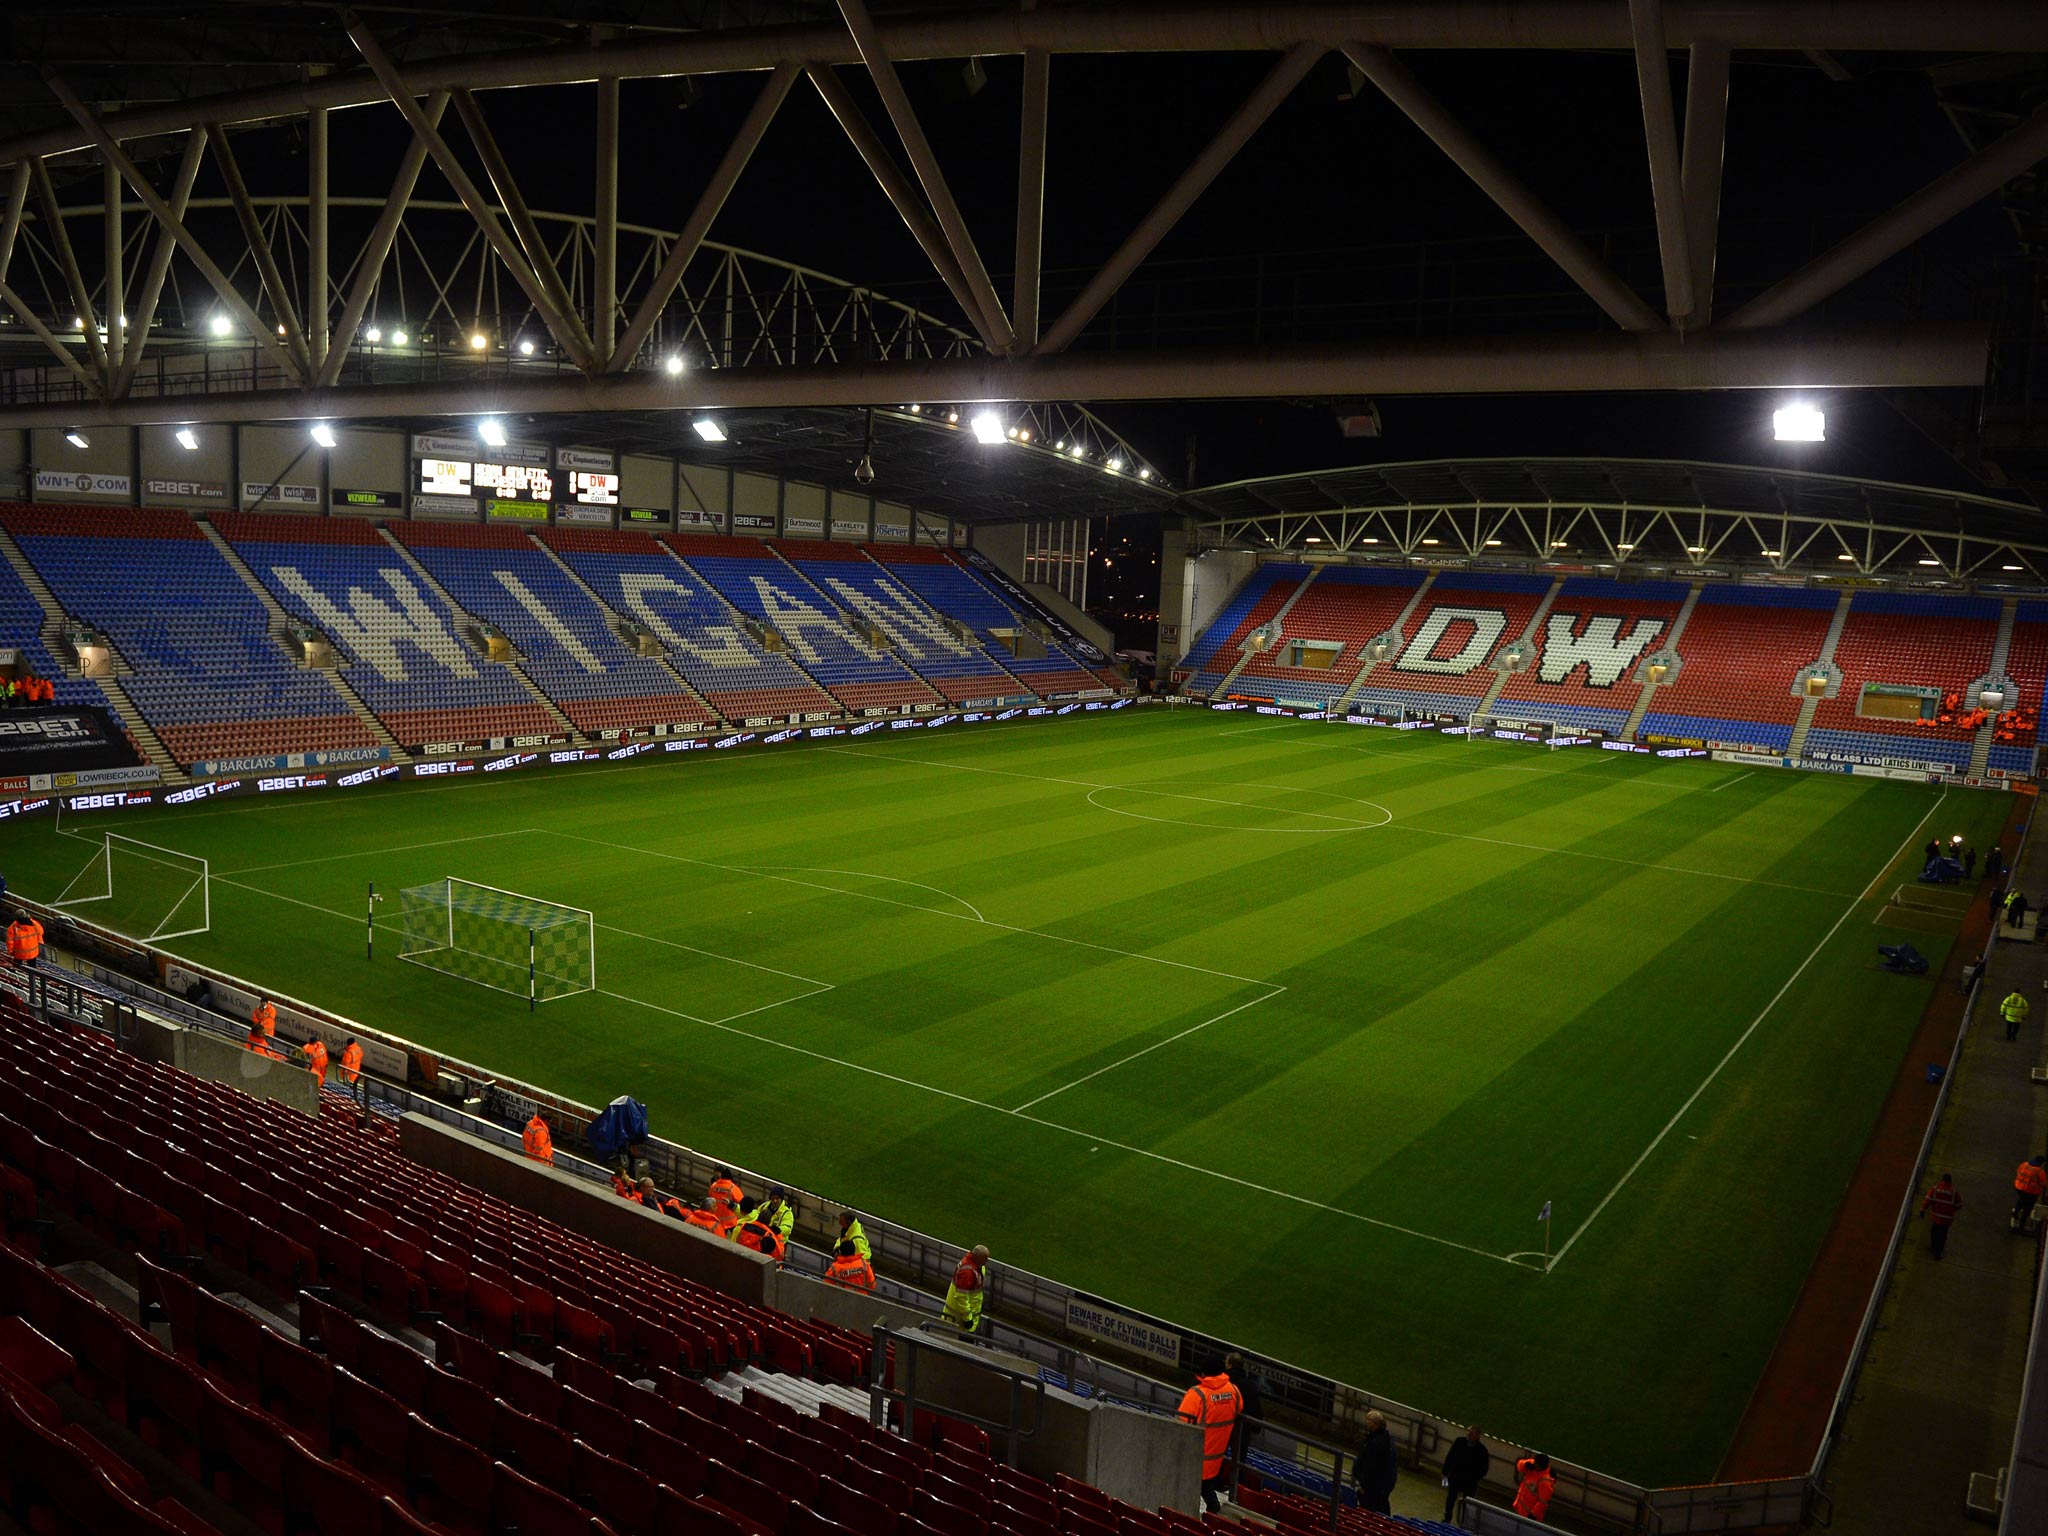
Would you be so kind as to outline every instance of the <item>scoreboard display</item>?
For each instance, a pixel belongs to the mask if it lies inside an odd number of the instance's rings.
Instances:
[[[576,471],[572,473],[572,488],[575,502],[582,505],[603,506],[616,506],[619,498],[619,476],[615,473]]]

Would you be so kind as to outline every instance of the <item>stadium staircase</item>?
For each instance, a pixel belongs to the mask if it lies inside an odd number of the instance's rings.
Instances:
[[[1991,660],[1986,676],[1994,678],[2005,676],[2019,601],[2016,597],[2006,597],[2003,602]],[[1987,769],[1998,726],[1998,717],[1993,717],[1980,728],[1973,742],[1967,770],[1972,776],[1981,776]],[[2015,699],[2008,701],[2008,711],[2020,702]]]
[[[180,784],[192,781],[136,706],[119,680],[113,677],[92,678],[105,703],[121,721],[132,742],[166,782]]]
[[[632,630],[629,621],[604,600],[582,576],[537,534],[529,533],[525,536],[606,618],[614,634],[622,639]],[[673,682],[676,692],[703,711],[710,722],[724,723],[722,718],[693,687],[667,656],[651,658]]]
[[[1387,632],[1399,642],[1405,642],[1411,623],[1426,600],[1439,572],[1431,569]],[[1358,697],[1368,678],[1376,669],[1377,664],[1367,658],[1360,666],[1357,674],[1333,708],[1336,713],[1347,709]]]
[[[36,634],[44,654],[36,659],[50,670],[41,674],[54,679],[83,677],[77,666],[66,666],[60,658],[70,649],[69,636],[75,625],[8,531],[0,526],[0,550],[22,585],[43,610]],[[65,698],[60,682],[58,702],[74,702]],[[20,638],[10,636],[9,644],[23,645]],[[117,665],[125,669],[125,662]]]
[[[685,557],[682,549],[665,537],[657,536],[657,542],[667,555],[717,603],[731,623],[744,635],[755,629],[773,631],[771,627],[740,609],[717,584],[700,573]],[[775,639],[784,648],[770,652],[766,646],[759,647],[794,673],[799,683],[816,696],[815,705],[806,700],[801,711],[807,713],[828,710],[836,714],[843,711],[843,703],[788,649],[785,638],[776,631]]]
[[[457,603],[426,566],[387,528],[380,525],[377,531],[384,543],[394,550],[412,575],[452,614],[481,632],[485,627],[479,619]],[[518,660],[492,664],[486,656],[484,665],[502,665],[509,676],[516,678],[524,690],[572,742],[586,742],[590,740],[533,679]]]
[[[1796,758],[1804,755],[1805,746],[1816,714],[1823,700],[1819,695],[1808,695],[1802,699],[1798,716],[1793,726],[1787,750],[1788,755]],[[1847,620],[1854,595],[1853,589],[1845,589],[1840,596],[1816,662],[1833,663],[1834,654]]]
[[[1278,637],[1284,637],[1283,622],[1287,614],[1316,580],[1322,569],[1320,565],[1309,565],[1306,574],[1273,614],[1254,628],[1253,634],[1259,629],[1272,628]],[[1238,658],[1213,691],[1212,697],[1227,697],[1231,685],[1257,655],[1271,653],[1271,646],[1262,654],[1251,646],[1249,633],[1241,644]]]
[[[1705,582],[1695,581],[1670,629],[1657,647],[1657,651],[1677,653],[1680,640],[1705,588]],[[1624,740],[1633,740],[1642,727],[1643,719],[1650,709],[1659,684],[1645,677],[1640,694],[1620,733]]]
[[[1077,693],[1124,686],[1121,676],[1106,677],[1088,667],[1056,639],[1040,618],[1012,608],[1009,595],[989,580],[957,550],[948,549],[941,552],[942,561],[991,602],[1012,614],[1018,627],[1038,638],[1045,648],[1043,657],[1016,656],[1003,663],[1009,670],[1027,681],[1031,691],[1045,698],[1068,692]]]
[[[294,632],[294,621],[229,541],[211,521],[199,517],[198,526],[271,616],[271,636],[287,659],[295,661],[288,643]],[[408,763],[413,758],[333,667],[307,667],[306,671],[325,678],[342,704],[354,714],[376,743],[389,753],[393,762]]]
[[[840,593],[828,590],[822,577],[799,564],[796,552],[812,541],[766,540],[767,550],[799,587],[802,594],[812,594],[836,618],[858,648],[878,658],[888,658],[924,687],[928,696],[916,702],[936,704],[950,701],[919,669],[902,637],[890,628],[854,611]],[[832,554],[844,550],[856,568],[864,570],[867,563],[854,544],[833,545],[819,540],[817,546]],[[870,636],[879,636],[878,644]]]
[[[1540,644],[1538,636],[1546,615],[1564,588],[1564,578],[1554,579],[1548,590],[1539,601],[1526,626],[1516,640],[1507,643],[1534,646]],[[1519,673],[1496,669],[1492,682],[1471,715],[1474,719],[1491,713],[1502,692]]]
[[[0,996],[0,1447],[0,1505],[42,1536],[310,1532],[327,1536],[903,1536],[1213,1536],[1261,1528],[1138,1508],[1064,1476],[1048,1482],[995,1461],[983,1430],[921,1413],[912,1439],[868,1423],[869,1336],[737,1301],[402,1157],[391,1120],[359,1122],[346,1095],[326,1094],[317,1118],[116,1050],[105,1036],[42,1021]]]

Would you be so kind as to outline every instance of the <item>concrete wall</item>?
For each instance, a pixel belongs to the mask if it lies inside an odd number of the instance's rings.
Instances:
[[[147,504],[205,509],[225,509],[235,505],[235,431],[230,426],[194,424],[186,428],[199,446],[189,451],[177,439],[177,425],[146,426],[139,429],[141,500]]]
[[[128,428],[90,428],[87,447],[81,449],[69,443],[62,428],[36,428],[30,433],[29,468],[38,473],[58,472],[68,476],[112,476],[126,484],[94,486],[89,484],[37,489],[37,499],[124,505],[132,504],[135,471],[133,434]]]
[[[671,461],[642,456],[627,455],[620,460],[620,507],[642,507],[673,510],[675,502],[675,467]]]
[[[973,533],[973,547],[988,558],[1022,585],[1024,580],[1026,526],[1021,523],[976,528]]]
[[[874,515],[872,498],[867,495],[834,489],[829,494],[829,521],[826,531],[828,537],[851,541],[865,541],[871,537]]]
[[[774,477],[748,473],[736,473],[731,478],[731,506],[734,517],[733,531],[754,534],[775,532],[779,526],[782,486]],[[765,527],[742,525],[736,519],[747,517],[767,520]]]
[[[408,435],[399,431],[356,428],[337,429],[338,447],[327,453],[329,486],[349,489],[406,493],[413,487],[408,483],[411,471]]]
[[[769,1305],[776,1277],[772,1260],[632,1203],[619,1200],[600,1187],[416,1114],[401,1120],[400,1151],[411,1160],[440,1171],[599,1242],[603,1242],[679,1276],[710,1286],[737,1299],[759,1305]]]
[[[912,513],[908,507],[888,502],[877,502],[875,506],[875,539],[879,542],[903,543],[909,540],[912,523]]]
[[[1213,550],[1197,559],[1189,555],[1190,534],[1169,525],[1164,531],[1161,565],[1160,635],[1156,647],[1161,673],[1186,652],[1259,561],[1253,552]]]
[[[270,488],[270,496],[259,503],[269,509],[321,513],[328,507],[328,452],[314,444],[305,425],[295,423],[289,426],[250,426],[242,432],[236,505],[250,510],[258,506],[260,493]],[[385,489],[375,485],[356,488]]]
[[[1164,1506],[1199,1517],[1202,1433],[1196,1426],[1113,1404],[1091,1402],[1089,1457],[1085,1480],[1109,1493],[1148,1510]]]
[[[803,538],[824,538],[827,524],[827,494],[824,486],[790,480],[783,485],[782,529],[784,533]]]
[[[140,1017],[138,1037],[132,1050],[138,1057],[175,1067],[204,1080],[224,1083],[259,1098],[281,1102],[312,1116],[318,1113],[319,1091],[310,1072],[295,1064],[260,1056],[231,1040],[203,1031]]]
[[[698,526],[718,530],[728,529],[733,498],[733,475],[725,468],[686,464],[678,465],[677,510],[679,527]],[[701,515],[695,524],[688,522],[686,515],[692,511]]]

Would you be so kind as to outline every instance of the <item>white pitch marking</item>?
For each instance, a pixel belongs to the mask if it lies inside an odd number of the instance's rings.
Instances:
[[[987,920],[973,903],[935,886],[921,882],[871,872],[803,866],[756,865],[749,867],[750,872],[790,871],[818,874],[838,874],[905,885],[932,892],[965,908],[974,915],[974,920],[985,924]]]
[[[1588,1216],[1559,1248],[1544,1272],[1556,1266],[1617,1195],[1750,1038],[1850,916],[1912,844],[1920,830],[1946,800],[1945,788],[1862,893],[1856,896],[1738,1038]]]
[[[1222,730],[1214,733],[1220,737],[1233,736],[1283,728],[1297,722],[1290,720]]]
[[[1707,793],[1716,793],[1755,774],[1757,770],[1751,769],[1709,789]]]
[[[223,872],[223,876],[292,869],[323,863],[425,850],[434,848],[523,835],[534,829],[518,828],[505,831],[381,848],[240,868]]]
[[[1101,1067],[1018,1106],[1014,1113],[1023,1113],[1050,1099],[1137,1060],[1154,1051],[1188,1037],[1287,990],[1285,986],[1275,984],[1270,992],[1249,1000]]]
[[[1584,850],[1520,842],[1421,826],[1407,820],[1389,823],[1396,829],[1422,835],[1489,844],[1548,854],[1593,860],[1637,868],[1824,896],[1839,896],[1844,893],[1716,871],[1631,859]],[[887,762],[1018,778],[1092,790],[1144,788],[1140,785],[1107,784],[946,762],[850,748],[826,746],[820,751],[874,758]],[[1240,802],[1221,802],[1244,808]]]

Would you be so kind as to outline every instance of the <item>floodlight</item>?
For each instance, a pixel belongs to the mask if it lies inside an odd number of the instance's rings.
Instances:
[[[74,316],[74,329],[81,331],[85,330],[85,322],[83,318]]]
[[[1851,562],[1856,558],[1850,553],[1841,553],[1836,557],[1838,561],[1845,562]]]
[[[1109,458],[1107,465],[1108,470],[1113,473],[1121,473],[1126,465],[1120,455]]]
[[[1488,547],[1498,547],[1503,543],[1500,539],[1495,538],[1484,541]],[[1625,548],[1628,546],[1621,546]]]
[[[1005,434],[1002,422],[994,412],[984,411],[975,415],[972,419],[971,426],[977,441],[985,445],[999,444],[1004,441]]]
[[[1822,411],[1805,402],[1797,402],[1774,411],[1773,422],[1775,439],[1782,442],[1819,442],[1825,440],[1825,417]]]
[[[226,315],[220,314],[214,314],[209,321],[209,328],[212,334],[217,337],[225,337],[229,335],[232,327],[230,319]]]
[[[286,328],[281,322],[275,326],[277,336],[283,338],[286,334]]]
[[[65,440],[72,446],[79,449],[85,449],[89,447],[89,441],[83,432],[73,428],[65,434]]]
[[[1932,558],[1922,558],[1917,563],[1921,566],[1938,566],[1939,561]]]
[[[685,365],[684,360],[680,354],[672,354],[665,361],[664,366],[667,373],[672,376],[680,375],[684,370]]]
[[[1420,541],[1422,545],[1429,546],[1435,546],[1441,543],[1439,539],[1431,537],[1426,537]]]
[[[331,449],[337,445],[336,435],[331,425],[320,423],[311,427],[311,435],[314,442],[322,448]]]
[[[403,329],[393,332],[392,339],[392,345],[403,347],[408,344],[408,335]]]
[[[486,445],[500,449],[506,445],[507,438],[502,422],[496,418],[484,418],[478,424],[478,436]]]
[[[720,423],[713,417],[706,416],[697,418],[692,422],[692,428],[705,443],[718,443],[727,441],[727,434]]]
[[[372,326],[365,333],[365,340],[371,344],[376,344],[382,340],[382,333],[380,328]]]
[[[196,451],[199,446],[197,435],[191,427],[182,427],[176,430],[175,437],[176,441],[187,451]]]
[[[475,332],[469,336],[469,346],[474,351],[484,351],[488,345],[488,339],[483,332]]]
[[[521,339],[518,343],[518,349],[522,356],[533,356],[535,351],[535,343],[529,339]]]
[[[2007,572],[2017,572],[2023,569],[2022,565],[2012,564],[2006,564],[2001,566],[2001,570]]]

